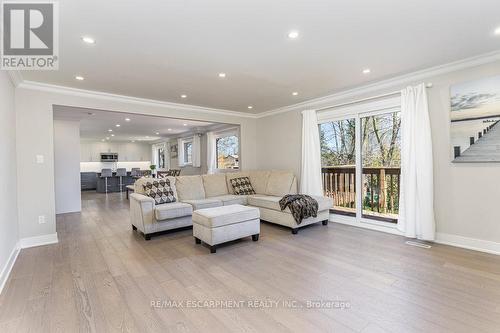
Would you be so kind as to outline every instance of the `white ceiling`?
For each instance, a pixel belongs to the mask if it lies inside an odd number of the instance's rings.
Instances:
[[[82,140],[91,141],[129,142],[133,141],[140,142],[152,142],[169,137],[175,137],[187,132],[203,132],[218,125],[214,123],[196,121],[152,116],[98,110],[82,108],[62,106],[54,106],[54,119],[76,120],[80,122],[80,136]],[[131,121],[125,121],[126,117]],[[108,132],[111,128],[112,132]]]
[[[26,71],[22,73],[23,79],[124,95],[231,110],[256,113],[293,104],[370,82],[500,49],[500,36],[494,36],[493,30],[500,25],[500,1],[496,0],[421,0],[417,1],[383,0],[318,1],[304,0],[176,0],[168,1],[146,0],[139,1],[65,0],[60,2],[60,71]],[[89,46],[80,40],[83,35],[94,37],[98,43]],[[297,40],[289,40],[286,33],[295,28],[301,33]],[[75,81],[74,75],[84,75],[85,81]],[[371,75],[362,74],[363,68],[371,68]],[[218,72],[228,73],[225,79],[218,78]],[[181,99],[180,94],[188,94],[186,99]],[[292,97],[293,91],[300,93]]]

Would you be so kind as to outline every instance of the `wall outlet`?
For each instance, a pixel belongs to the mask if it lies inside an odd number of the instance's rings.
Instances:
[[[36,163],[39,164],[43,164],[44,162],[44,156],[42,155],[36,155]]]
[[[46,222],[45,216],[43,215],[42,215],[38,217],[38,223],[41,224],[45,224]]]

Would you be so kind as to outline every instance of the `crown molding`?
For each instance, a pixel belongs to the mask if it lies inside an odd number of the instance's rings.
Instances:
[[[489,63],[500,60],[500,50],[437,66],[407,74],[341,91],[325,96],[305,101],[295,104],[271,110],[258,113],[249,113],[238,111],[210,108],[199,106],[162,101],[128,96],[97,91],[74,88],[32,81],[27,81],[23,79],[19,71],[8,71],[11,80],[16,87],[83,97],[97,98],[120,102],[168,108],[173,108],[178,110],[191,111],[230,116],[254,119],[262,118],[292,111],[302,111],[308,109],[314,109],[331,105],[341,100],[347,99],[374,92],[403,85],[459,70],[473,67]]]
[[[130,103],[158,107],[169,108],[184,111],[193,111],[205,113],[256,119],[257,115],[243,112],[220,109],[210,108],[192,105],[168,102],[150,99],[141,98],[103,92],[99,91],[81,89],[25,80],[20,82],[17,86],[19,88],[35,90],[62,94],[83,97],[95,98],[125,103]]]
[[[14,86],[14,87],[18,87],[23,81],[23,80],[22,76],[20,72],[16,70],[9,70],[8,73],[11,81]]]
[[[500,60],[500,51],[496,51],[441,65],[384,80],[374,82],[361,86],[345,90],[329,95],[309,100],[288,106],[267,111],[256,114],[257,118],[261,118],[292,111],[301,111],[309,109],[315,109],[331,105],[345,99],[356,97],[378,91],[404,85],[413,82],[428,79],[440,75],[485,64]]]

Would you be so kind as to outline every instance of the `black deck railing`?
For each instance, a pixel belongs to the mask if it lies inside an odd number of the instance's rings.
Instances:
[[[385,221],[384,214],[389,214],[393,216],[399,212],[400,174],[400,167],[369,167],[363,169],[363,194],[362,198],[363,210],[375,213]],[[354,166],[333,166],[331,167],[322,167],[322,176],[325,195],[332,198],[334,202],[333,212],[350,215],[355,214],[354,212],[356,197],[356,178]],[[394,218],[389,218],[393,223]]]

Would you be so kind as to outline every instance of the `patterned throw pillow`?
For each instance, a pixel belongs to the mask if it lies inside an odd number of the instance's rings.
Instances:
[[[247,177],[240,177],[238,178],[234,178],[230,180],[232,186],[235,194],[238,195],[247,195],[256,194],[252,186],[249,178]]]
[[[147,182],[143,187],[144,191],[144,195],[148,196],[154,199],[156,204],[172,203],[176,201],[173,190],[168,179],[161,179],[150,182]]]

